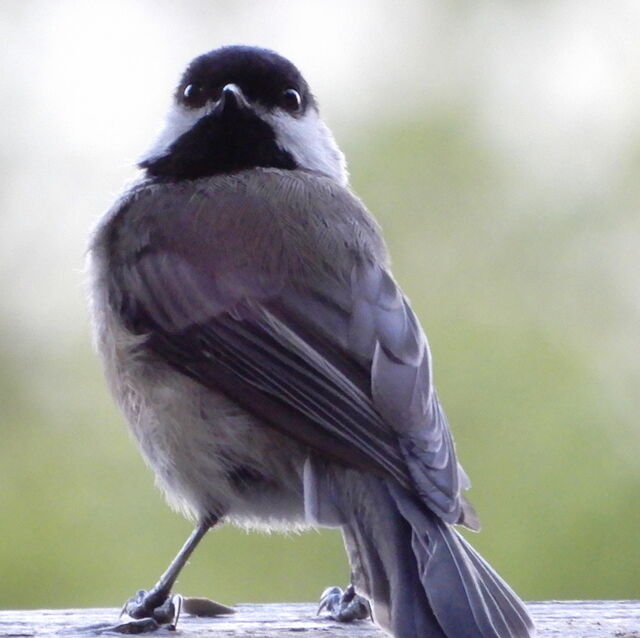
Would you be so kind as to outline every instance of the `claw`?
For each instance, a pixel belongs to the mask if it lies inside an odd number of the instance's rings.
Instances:
[[[167,598],[161,605],[153,609],[152,616],[161,625],[165,624],[173,627],[177,624],[182,606],[182,597],[178,594]]]
[[[330,612],[336,607],[338,606],[343,593],[342,588],[335,586],[334,587],[330,587],[324,590],[321,596],[319,606],[316,615],[319,615],[325,609]]]
[[[128,611],[134,607],[142,604],[145,596],[148,592],[145,590],[138,590],[135,596],[127,600],[123,605],[120,612],[119,617],[120,619],[124,615],[131,615]]]
[[[174,631],[176,630],[177,623],[178,623],[183,606],[183,596],[179,594],[175,594],[171,599],[171,604],[173,612],[172,616],[172,620],[169,624],[168,629]]]
[[[135,596],[130,599],[124,604],[123,613],[135,619],[141,619],[151,617],[156,619],[162,624],[166,624],[172,620],[175,613],[173,606],[173,598],[165,594],[160,594],[156,591],[138,590]]]
[[[132,620],[111,627],[110,630],[125,634],[149,633],[163,627],[174,631],[182,609],[182,596],[177,594],[172,596],[167,596],[163,601],[159,598],[158,593],[153,591],[139,590],[134,597],[125,602],[120,613],[120,619],[124,615],[129,616]]]
[[[205,598],[185,598],[179,594],[167,597],[162,603],[153,607],[158,601],[158,596],[143,590],[139,590],[134,597],[125,602],[120,613],[120,619],[124,614],[133,619],[116,625],[95,626],[96,633],[113,632],[128,634],[148,633],[163,628],[174,632],[182,612],[192,615],[204,617],[214,617],[236,613],[234,609]]]
[[[320,614],[324,609],[329,613],[329,617],[334,620],[345,623],[371,618],[372,614],[369,602],[364,598],[355,593],[355,588],[350,584],[344,591],[338,587],[327,588],[322,594],[317,614]]]
[[[209,516],[202,520],[194,530],[158,581],[149,591],[139,590],[136,595],[125,603],[119,616],[127,615],[133,620],[113,627],[113,630],[123,633],[141,633],[155,630],[162,627],[175,630],[183,605],[183,600],[181,596],[171,596],[171,591],[181,570],[185,565],[197,545],[207,532],[218,520],[213,516]]]

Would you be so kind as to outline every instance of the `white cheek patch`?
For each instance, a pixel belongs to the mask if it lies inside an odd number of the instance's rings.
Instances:
[[[302,117],[296,118],[280,110],[269,112],[257,107],[253,110],[274,129],[278,145],[292,155],[297,165],[304,169],[321,173],[335,180],[344,187],[349,182],[344,155],[339,149],[331,132],[321,119],[316,111],[311,109]],[[144,154],[139,158],[139,162],[151,161],[167,154],[170,147],[184,134],[194,127],[199,120],[209,114],[215,107],[215,103],[208,103],[199,109],[191,109],[175,104],[171,106],[167,114],[164,126],[157,137]]]
[[[290,152],[299,167],[306,169],[319,172],[333,178],[344,187],[348,182],[348,177],[344,155],[339,149],[331,132],[321,119],[315,110],[310,109],[302,118],[293,117],[280,110],[263,115],[264,119],[274,128],[278,145],[284,150]]]
[[[211,105],[208,104],[201,108],[197,109],[188,109],[179,105],[173,104],[170,108],[166,116],[165,124],[160,133],[148,149],[140,158],[138,162],[148,161],[162,156],[166,154],[168,150],[175,141],[194,126],[200,119],[211,112]]]

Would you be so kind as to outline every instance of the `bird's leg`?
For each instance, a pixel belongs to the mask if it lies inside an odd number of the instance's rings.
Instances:
[[[176,581],[179,574],[200,541],[211,527],[216,524],[218,518],[210,517],[201,522],[194,530],[162,576],[150,590],[141,590],[123,606],[122,614],[126,614],[135,620],[115,627],[122,633],[137,633],[151,631],[162,625],[175,625],[181,606],[181,598],[177,596],[171,596],[171,590]]]
[[[325,609],[329,614],[330,618],[339,622],[347,623],[357,620],[372,619],[372,612],[368,600],[356,593],[354,587],[351,583],[344,591],[339,587],[331,587],[326,589],[322,594],[317,614],[319,614]]]

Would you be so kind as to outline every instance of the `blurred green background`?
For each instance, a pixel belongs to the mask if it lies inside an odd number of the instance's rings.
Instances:
[[[462,461],[475,484],[470,496],[483,520],[483,532],[470,540],[526,599],[638,598],[640,565],[640,351],[638,335],[640,306],[640,7],[635,1],[549,0],[543,2],[353,1],[127,1],[92,2],[3,0],[0,6],[1,133],[0,156],[0,337],[0,607],[117,606],[138,588],[152,584],[188,534],[190,525],[165,506],[108,396],[90,341],[82,284],[83,253],[89,227],[134,173],[133,162],[153,137],[180,72],[191,57],[222,44],[239,42],[272,47],[294,60],[307,76],[348,158],[354,187],[382,223],[394,260],[394,271],[426,327],[434,354],[436,382],[450,419]],[[348,569],[337,531],[290,536],[262,535],[224,527],[207,537],[181,578],[179,591],[227,601],[315,600],[326,585],[347,583]]]

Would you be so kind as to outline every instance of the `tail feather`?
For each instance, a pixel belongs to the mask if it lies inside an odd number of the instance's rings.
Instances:
[[[512,590],[464,539],[450,526],[435,517],[401,488],[389,485],[389,492],[402,517],[408,522],[411,528],[411,542],[420,575],[420,580],[429,603],[446,635],[457,638],[527,638],[533,634],[533,624],[523,604]]]
[[[384,512],[365,506],[342,527],[343,534],[352,571],[352,580],[357,590],[371,600],[375,622],[398,638],[447,638],[433,612],[431,605],[425,604],[424,597],[412,594],[423,590],[416,564],[416,560],[409,540],[411,531],[406,521],[397,515],[386,516]]]
[[[305,468],[305,502],[309,519],[321,524],[341,527],[352,571],[352,581],[358,592],[371,600],[375,622],[396,638],[530,638],[535,635],[534,626],[522,601],[452,526],[444,522],[416,497],[400,486],[373,476],[329,467],[311,459]]]
[[[522,636],[528,636],[533,632],[534,626],[530,616],[519,597],[513,591],[473,548],[463,539],[461,539],[470,558],[478,572],[483,576],[485,584],[490,591],[495,601],[502,601],[506,614],[511,620],[512,624],[517,626],[519,620],[522,627]]]

